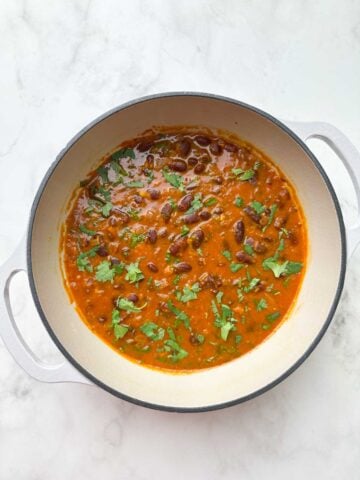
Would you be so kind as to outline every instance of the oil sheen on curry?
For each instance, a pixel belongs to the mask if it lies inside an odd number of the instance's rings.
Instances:
[[[74,195],[63,231],[61,247],[66,284],[71,298],[87,326],[109,345],[132,360],[147,366],[178,370],[190,370],[212,367],[239,357],[257,346],[278,327],[291,307],[299,289],[305,267],[307,245],[306,224],[295,192],[288,179],[264,154],[251,145],[232,137],[211,135],[202,131],[175,129],[169,133],[153,133],[123,143],[115,152],[103,159],[99,167],[83,180]]]

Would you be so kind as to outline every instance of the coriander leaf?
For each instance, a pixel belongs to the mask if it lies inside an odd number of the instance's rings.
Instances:
[[[127,271],[127,273],[125,277],[125,280],[129,281],[129,283],[135,283],[145,278],[142,272],[139,267],[139,261],[136,262],[132,263],[131,263],[125,267]]]
[[[79,226],[79,230],[83,233],[87,235],[92,236],[97,235],[97,232],[93,230],[87,228],[85,225],[81,224]]]
[[[197,282],[190,286],[186,285],[183,289],[183,293],[179,292],[178,300],[183,301],[181,302],[185,303],[189,301],[197,299],[197,295],[201,290],[200,286],[198,282]]]
[[[100,166],[96,171],[100,176],[102,180],[103,183],[107,183],[109,182],[108,173],[108,168],[107,168],[104,166]]]
[[[276,320],[280,317],[280,312],[276,311],[277,312],[274,312],[270,314],[266,315],[266,318],[270,323],[275,321]]]
[[[133,149],[128,147],[124,147],[119,150],[113,153],[111,157],[113,159],[112,160],[116,161],[122,158],[128,158],[135,159],[135,154]]]
[[[102,202],[104,203],[112,201],[111,200],[111,194],[109,191],[102,187],[98,187],[96,191],[96,198]]]
[[[174,362],[176,362],[184,358],[188,355],[188,352],[180,347],[176,340],[169,339],[164,342],[166,350],[171,352],[170,357],[170,359]]]
[[[141,181],[130,181],[126,183],[125,182],[125,186],[131,188],[140,188],[144,187],[144,183]]]
[[[295,274],[300,272],[303,266],[304,265],[300,262],[298,262],[288,261],[286,271],[287,275]]]
[[[236,206],[240,208],[241,207],[243,206],[244,202],[244,200],[240,197],[236,197],[236,198],[234,202]]]
[[[165,179],[168,183],[181,191],[184,191],[183,178],[182,176],[176,173],[172,173],[166,168],[162,170],[162,174]]]
[[[230,251],[229,250],[225,250],[221,252],[224,257],[229,261],[231,261],[232,255]]]
[[[110,281],[111,282],[113,281],[115,274],[115,269],[110,267],[111,266],[110,262],[105,260],[97,265],[95,277],[97,281],[102,282]]]
[[[277,252],[283,251],[285,247],[285,242],[283,238],[281,238],[279,244],[279,248],[278,246]]]
[[[108,217],[113,206],[111,202],[107,202],[102,208],[101,210],[104,217]]]
[[[240,168],[233,168],[232,171],[237,178],[242,181],[246,181],[250,179],[255,175],[255,171],[252,169],[244,170]]]
[[[265,259],[262,264],[264,270],[271,270],[276,278],[279,278],[282,274],[286,274],[286,270],[288,261],[286,261],[282,264],[275,259],[275,257],[270,257],[266,259]]]
[[[171,301],[172,300],[168,300],[167,305],[167,306],[170,311],[170,312],[174,314],[177,321],[180,322],[184,323],[184,325],[188,330],[190,327],[190,322],[189,318],[187,314],[176,307],[175,306]]]
[[[133,248],[137,246],[140,243],[144,242],[146,238],[146,235],[142,233],[138,234],[136,233],[132,233],[130,239],[130,247]]]
[[[274,217],[278,207],[276,206],[278,205],[274,204],[270,207],[270,213],[269,218],[267,224],[263,227],[262,231],[265,232],[268,227],[270,226],[273,221]]]
[[[221,303],[221,301],[224,294],[222,291],[219,291],[216,295],[216,300],[220,305]]]
[[[204,202],[204,206],[209,207],[215,205],[217,203],[217,199],[215,197],[211,197],[207,199]]]
[[[78,255],[76,263],[79,271],[86,271],[91,272],[93,271],[93,267],[90,263],[89,258],[91,258],[95,256],[97,251],[99,248],[99,246],[96,246],[85,252],[82,252]]]
[[[180,235],[182,236],[186,236],[190,231],[190,228],[185,225],[183,225],[181,229]]]
[[[220,335],[222,340],[226,341],[231,330],[235,329],[234,325],[230,322],[229,321],[225,323],[220,327]]]
[[[195,337],[197,341],[199,344],[203,344],[205,340],[205,336],[202,334],[195,334]]]
[[[119,297],[117,300],[116,304],[119,309],[122,310],[129,312],[135,312],[135,313],[139,312],[147,305],[146,303],[141,307],[136,307],[133,302],[129,300],[126,298]]]
[[[149,338],[154,341],[162,340],[165,334],[165,332],[164,328],[160,327],[156,324],[150,321],[145,323],[140,327],[141,332],[143,333]]]
[[[115,324],[113,328],[114,328],[114,333],[116,340],[118,340],[124,337],[128,331],[129,329],[129,327],[121,324]]]
[[[246,287],[244,287],[244,292],[247,293],[248,293],[254,289],[260,281],[260,280],[261,279],[253,277],[249,282],[249,285]]]
[[[265,299],[261,298],[260,300],[255,300],[256,310],[257,311],[259,312],[266,309],[268,306],[267,301]]]
[[[117,309],[113,309],[112,314],[112,326],[114,326],[116,324],[120,323],[120,313]]]
[[[230,270],[234,273],[238,272],[238,271],[244,267],[244,264],[240,263],[231,263],[230,266]]]
[[[255,254],[254,253],[253,247],[249,244],[244,244],[244,249],[247,254],[251,255]]]
[[[266,207],[261,203],[257,201],[254,201],[250,203],[251,206],[256,213],[260,215],[261,214],[265,211]]]
[[[172,282],[174,285],[178,285],[179,282],[181,278],[181,275],[179,274],[177,275],[176,275]]]
[[[191,207],[187,210],[186,214],[191,214],[197,211],[203,207],[203,204],[201,198],[202,198],[202,194],[200,193],[196,193],[198,194],[195,194],[194,198],[191,203]]]

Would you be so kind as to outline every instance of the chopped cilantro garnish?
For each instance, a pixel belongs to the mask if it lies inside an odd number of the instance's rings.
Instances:
[[[234,168],[233,167],[232,172],[238,179],[242,181],[246,181],[250,179],[255,175],[255,171],[252,169],[244,170],[240,168]]]
[[[97,234],[97,232],[93,230],[87,228],[85,225],[81,224],[79,226],[79,230],[83,233],[90,236],[93,236]]]
[[[181,191],[184,191],[183,178],[182,176],[176,173],[174,173],[170,172],[167,168],[162,169],[162,174],[165,179],[168,183]]]
[[[214,323],[216,327],[220,328],[220,336],[223,341],[226,341],[231,330],[235,330],[234,322],[237,321],[233,317],[233,313],[229,306],[225,304],[221,304],[221,314],[214,300],[212,300],[211,304],[213,312],[215,317],[215,321]]]
[[[203,204],[201,198],[202,198],[202,194],[200,193],[196,193],[198,194],[195,194],[194,198],[191,203],[191,207],[187,210],[186,214],[191,214],[197,211],[203,207]]]
[[[190,228],[185,225],[183,225],[181,229],[180,235],[182,236],[186,236],[190,231]]]
[[[146,302],[142,307],[136,307],[133,302],[127,299],[128,298],[119,297],[117,300],[116,304],[119,309],[122,310],[129,312],[139,312],[146,306]]]
[[[295,274],[300,272],[303,266],[301,262],[286,261],[282,263],[278,262],[276,254],[274,257],[270,257],[264,260],[262,264],[264,270],[271,270],[276,278],[278,278],[282,275],[288,275]]]
[[[124,185],[130,188],[140,188],[144,187],[144,183],[141,181],[129,181]]]
[[[257,311],[259,312],[266,309],[268,306],[267,301],[263,298],[259,299],[261,300],[255,300],[256,310]]]
[[[172,282],[174,285],[178,285],[179,282],[181,278],[181,275],[179,274],[177,274],[173,280]]]
[[[79,271],[86,271],[91,272],[93,271],[93,267],[90,263],[89,258],[91,258],[95,256],[97,251],[99,248],[99,246],[96,246],[85,252],[82,252],[78,255],[76,263]]]
[[[132,233],[130,239],[130,247],[133,248],[137,246],[140,243],[144,242],[146,238],[146,235],[142,233],[138,234],[139,233]]]
[[[114,335],[117,341],[125,336],[129,329],[129,327],[120,323],[121,317],[120,319],[120,314],[118,310],[114,309],[112,312],[112,326],[114,331]]]
[[[100,166],[96,171],[99,175],[101,178],[103,183],[107,183],[109,182],[108,173],[108,168],[107,168],[104,166]]]
[[[108,217],[110,214],[111,210],[113,206],[111,202],[106,202],[106,203],[101,209],[102,214],[104,217]]]
[[[131,148],[125,147],[113,153],[111,157],[114,161],[118,160],[122,158],[128,158],[135,159],[135,154],[133,149]]]
[[[265,232],[268,227],[270,226],[273,221],[275,214],[277,210],[277,206],[278,205],[274,204],[270,207],[270,213],[269,218],[267,224],[263,227],[262,231]]]
[[[144,323],[140,328],[141,332],[143,333],[149,338],[154,341],[158,341],[163,339],[165,332],[164,328],[160,327],[156,324],[153,322],[148,322]]]
[[[244,267],[244,264],[240,263],[234,263],[234,262],[230,264],[230,270],[234,273],[238,272],[238,271]]]
[[[197,282],[190,286],[186,285],[183,289],[183,292],[178,291],[177,294],[177,299],[182,302],[185,303],[189,301],[197,299],[197,295],[201,290],[200,286],[198,282]]]
[[[187,314],[176,307],[175,306],[170,300],[167,301],[167,306],[170,311],[170,312],[174,314],[177,321],[176,323],[178,324],[180,322],[184,323],[184,325],[188,330],[190,327],[190,322],[189,318]]]
[[[229,261],[231,261],[232,255],[230,251],[229,250],[225,250],[221,252],[224,257]]]
[[[96,268],[96,272],[95,277],[97,281],[102,282],[113,281],[115,274],[115,269],[111,267],[111,265],[109,261],[105,260],[98,264]]]
[[[270,314],[266,315],[266,318],[270,323],[275,321],[276,320],[280,317],[280,312],[276,311],[277,312],[274,312]]]
[[[255,277],[250,280],[249,281],[249,285],[243,288],[245,293],[249,293],[251,291],[257,286],[260,281],[260,279]]]
[[[170,353],[170,359],[174,362],[176,362],[184,358],[188,355],[188,352],[182,348],[181,347],[178,342],[175,335],[174,331],[169,327],[168,326],[167,332],[170,338],[164,341],[164,350]]]
[[[244,202],[244,200],[240,197],[236,197],[236,198],[234,202],[236,206],[240,208],[241,207],[243,206]]]
[[[266,207],[260,202],[256,201],[252,201],[250,205],[255,212],[260,215],[261,214],[265,211]]]
[[[129,283],[135,283],[145,278],[142,272],[139,267],[139,261],[133,263],[132,263],[131,263],[125,267],[127,271],[125,278]]]
[[[204,202],[204,206],[209,207],[215,205],[217,203],[217,199],[215,197],[211,197],[207,199]]]
[[[254,251],[252,246],[249,244],[244,244],[244,249],[247,254],[252,255],[253,255]]]

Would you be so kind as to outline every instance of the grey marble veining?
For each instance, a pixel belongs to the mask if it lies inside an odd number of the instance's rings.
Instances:
[[[231,96],[256,105],[283,119],[294,120],[326,120],[340,127],[360,149],[359,111],[360,103],[360,4],[351,0],[310,2],[306,0],[237,1],[231,0],[166,1],[66,0],[59,2],[15,0],[0,3],[0,172],[0,262],[5,261],[24,231],[31,202],[43,175],[58,152],[79,129],[98,115],[120,103],[142,95],[169,90],[200,90]],[[20,369],[0,341],[0,480],[122,479],[145,480],[150,478],[248,480],[278,479],[357,480],[360,476],[360,308],[359,294],[360,249],[350,260],[343,297],[331,326],[320,345],[303,366],[278,387],[251,402],[222,411],[189,415],[161,413],[130,405],[93,387],[71,384],[45,385],[32,380]],[[14,278],[12,293],[14,312],[26,339],[41,358],[55,362],[59,355],[41,326],[30,297],[25,275]],[[356,216],[354,199],[347,177],[339,167],[339,161],[323,146],[314,142],[312,147],[333,180],[348,223]]]

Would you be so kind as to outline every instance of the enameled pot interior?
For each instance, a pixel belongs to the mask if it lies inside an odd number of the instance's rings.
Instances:
[[[67,355],[94,379],[111,391],[147,404],[168,408],[192,409],[212,407],[245,398],[265,388],[277,380],[303,357],[323,329],[335,298],[341,276],[342,248],[339,220],[333,198],[322,175],[302,146],[280,126],[265,116],[245,106],[224,99],[193,95],[176,95],[151,98],[125,107],[100,120],[79,136],[64,152],[44,185],[30,226],[31,264],[33,286],[44,321]],[[307,220],[309,243],[309,254],[306,272],[301,291],[289,317],[279,329],[257,348],[240,358],[224,365],[188,374],[175,374],[147,368],[133,363],[111,349],[89,330],[79,317],[64,288],[59,259],[59,244],[60,226],[65,216],[67,203],[78,183],[97,164],[98,160],[124,140],[137,136],[154,125],[200,125],[215,130],[219,128],[232,132],[262,150],[275,161],[295,186]]]

